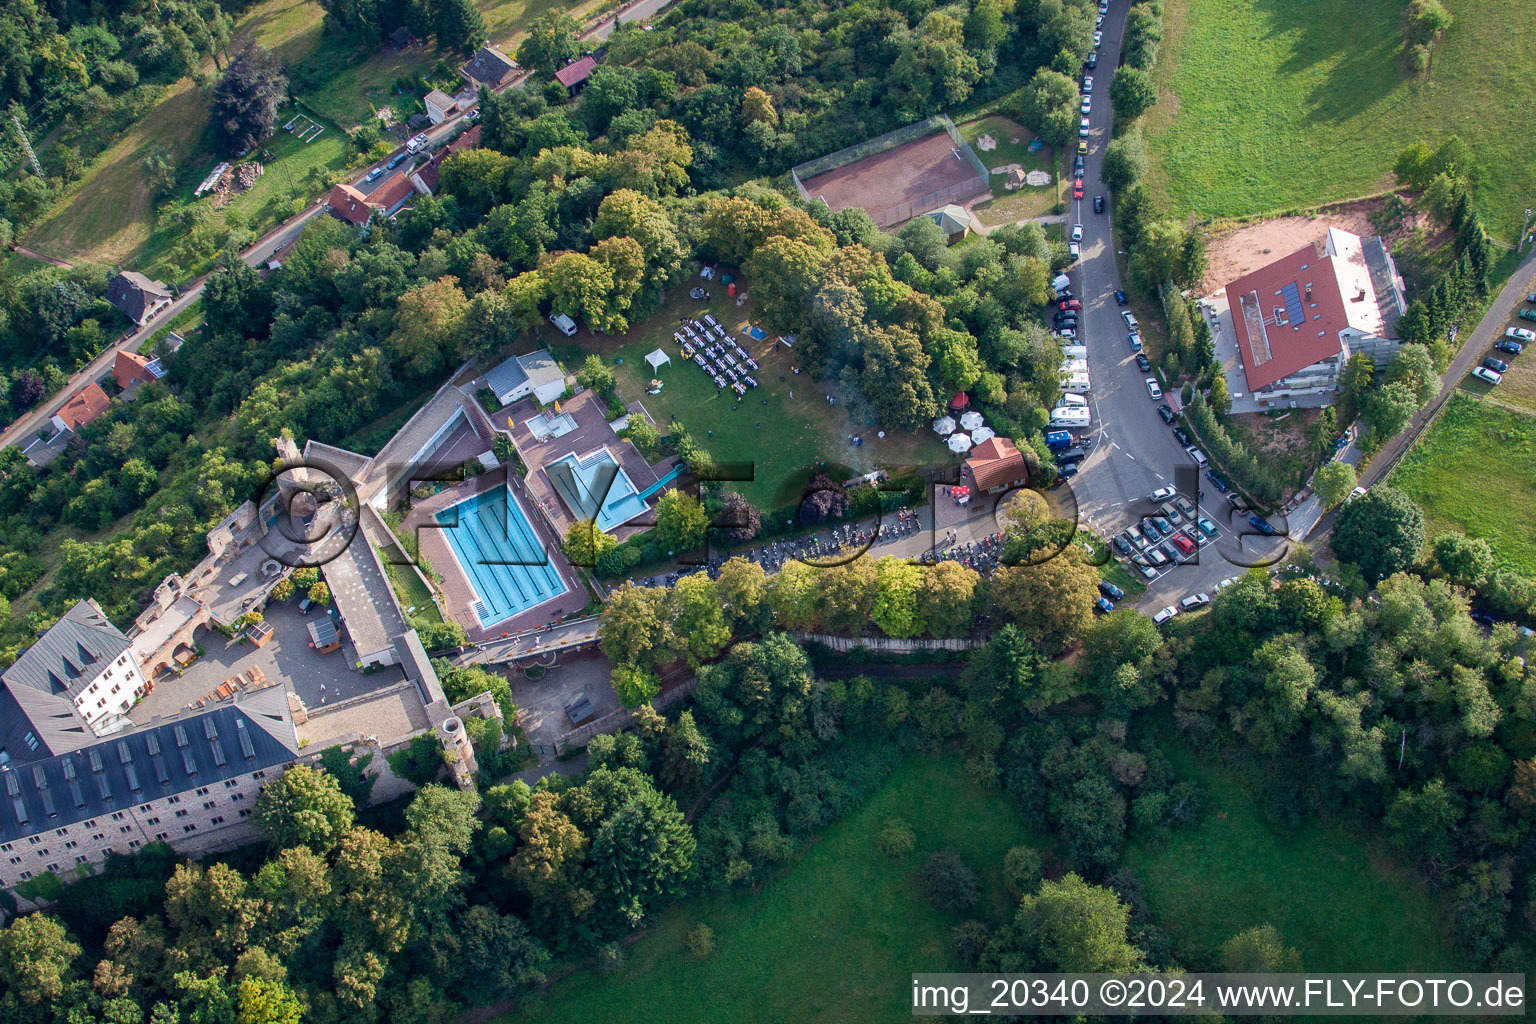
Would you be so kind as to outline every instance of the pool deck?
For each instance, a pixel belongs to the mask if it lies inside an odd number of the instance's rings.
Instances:
[[[549,624],[584,610],[588,601],[586,587],[561,553],[560,545],[544,521],[533,509],[529,495],[516,475],[497,468],[417,502],[401,525],[401,531],[419,533],[421,553],[442,578],[443,611],[466,629],[472,641],[479,642],[513,632]],[[530,526],[567,588],[565,592],[486,627],[481,625],[473,609],[478,597],[466,574],[461,568],[444,530],[432,528],[438,511],[491,489],[505,486],[510,478],[512,489],[527,513]]]
[[[540,412],[533,398],[522,399],[494,414],[491,420],[497,429],[509,432],[528,472],[525,482],[531,513],[535,502],[553,523],[562,538],[574,518],[544,471],[545,466],[568,454],[580,457],[606,445],[637,490],[643,492],[660,478],[676,460],[668,459],[653,468],[631,444],[615,436],[606,418],[606,406],[596,394],[586,391],[561,404],[561,411],[570,415],[577,427],[561,436],[541,441],[530,432],[526,423]],[[648,510],[611,532],[620,541],[654,525],[654,514]]]

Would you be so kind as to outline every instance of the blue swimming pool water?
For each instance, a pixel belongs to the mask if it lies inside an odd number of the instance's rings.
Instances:
[[[578,492],[575,496],[581,515],[591,517],[595,509],[598,529],[608,532],[633,518],[645,509],[645,503],[631,480],[606,449],[601,449],[579,459],[572,453],[553,461],[550,466],[564,465],[569,467]],[[617,470],[609,485],[608,476]]]
[[[517,499],[504,487],[497,487],[437,512],[437,516],[459,566],[470,582],[478,599],[474,609],[484,629],[559,595],[568,589],[554,566]]]

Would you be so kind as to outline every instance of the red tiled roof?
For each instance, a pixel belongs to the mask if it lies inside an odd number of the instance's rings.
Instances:
[[[1028,474],[1027,463],[1009,438],[993,437],[975,447],[965,465],[978,489],[985,490],[1016,480],[1027,480]]]
[[[126,389],[136,382],[152,380],[154,376],[146,369],[151,360],[139,353],[126,350],[119,350],[114,361],[114,377],[119,388]]]
[[[478,148],[480,144],[480,126],[477,124],[461,134],[448,145],[434,154],[431,159],[416,172],[428,189],[435,194],[439,186],[441,164],[448,156],[465,149]]]
[[[396,172],[396,174],[382,182],[367,198],[368,205],[381,210],[387,211],[399,204],[414,192],[414,187],[404,172]]]
[[[345,183],[335,185],[328,199],[328,204],[333,211],[352,224],[360,226],[367,223],[372,214],[372,209],[368,204],[368,200],[354,187]]]
[[[596,60],[590,56],[586,56],[558,71],[555,76],[556,80],[561,84],[569,88],[587,79],[596,66]]]
[[[110,403],[110,399],[98,384],[91,382],[69,398],[56,415],[73,430],[78,430],[82,425],[87,424],[108,410]]]
[[[1226,291],[1249,391],[1257,390],[1341,351],[1339,332],[1349,326],[1348,313],[1329,257],[1320,243],[1310,244],[1228,284]],[[1294,283],[1306,319],[1304,325],[1278,321],[1286,320],[1287,301],[1281,292]]]

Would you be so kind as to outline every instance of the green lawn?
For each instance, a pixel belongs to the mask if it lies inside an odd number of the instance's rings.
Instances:
[[[1392,473],[1391,482],[1412,496],[1425,511],[1429,537],[1454,529],[1487,540],[1499,557],[1528,575],[1536,573],[1536,476],[1536,418],[1458,392],[1451,396],[1443,413]]]
[[[1051,212],[1058,200],[1059,187],[1052,161],[1053,152],[1048,146],[1035,153],[1030,152],[1029,144],[1035,137],[1033,132],[1003,115],[991,115],[957,125],[960,132],[989,171],[1012,164],[1019,164],[1025,171],[1042,170],[1052,174],[1052,184],[1039,187],[1026,187],[1010,192],[1005,186],[1007,174],[989,175],[993,199],[976,205],[972,208],[986,225],[1000,225]],[[998,141],[995,149],[983,150],[976,141],[985,133]]]
[[[1415,872],[1396,863],[1378,842],[1364,840],[1336,825],[1309,820],[1293,834],[1268,823],[1251,781],[1207,754],[1171,747],[1166,751],[1182,775],[1195,778],[1205,791],[1207,803],[1202,819],[1192,828],[1176,831],[1160,849],[1131,844],[1124,862],[1139,876],[1155,922],[1172,936],[1176,956],[1193,970],[1219,966],[1219,946],[1234,934],[1257,924],[1271,923],[1301,955],[1304,968],[1315,971],[1433,971],[1463,967],[1442,939],[1435,905]]]
[[[1432,145],[1457,134],[1477,153],[1479,205],[1495,236],[1513,242],[1529,197],[1536,194],[1536,161],[1530,160],[1528,112],[1536,101],[1536,85],[1528,71],[1530,44],[1536,29],[1536,5],[1487,0],[1443,0],[1455,22],[1438,48],[1428,80],[1410,80],[1399,61],[1403,0],[1358,0],[1336,7],[1309,0],[1168,0],[1158,76],[1164,95],[1146,118],[1152,144],[1152,185],[1178,215],[1249,216],[1362,195],[1391,185],[1390,167],[1398,151],[1418,137]]]
[[[917,896],[911,874],[927,854],[947,846],[957,851],[981,878],[993,920],[1001,919],[1009,905],[1001,881],[1001,861],[1007,849],[1020,843],[1048,848],[1051,839],[1035,831],[1001,794],[977,789],[966,779],[959,759],[914,757],[901,764],[865,807],[824,832],[802,861],[759,891],[708,895],[675,907],[631,948],[628,966],[611,978],[584,969],[556,984],[541,1005],[504,1020],[518,1024],[611,1021],[672,1023],[729,1021],[735,1024],[898,1021],[910,1019],[910,972],[958,970],[947,939],[956,919],[935,911]],[[904,861],[881,855],[874,840],[883,823],[894,815],[914,825],[918,850]],[[684,949],[686,933],[701,921],[716,932],[717,951],[701,962]]]
[[[597,353],[614,369],[625,401],[640,400],[663,433],[674,415],[719,463],[752,463],[755,479],[730,484],[759,507],[775,507],[798,499],[805,475],[799,471],[829,463],[850,466],[857,474],[879,467],[951,465],[957,460],[930,430],[912,434],[892,429],[882,441],[873,429],[850,426],[841,403],[828,404],[826,389],[803,374],[793,375],[794,350],[778,342],[776,331],[763,341],[752,341],[745,331],[750,306],[738,308],[717,280],[709,285],[714,297],[708,304],[688,299],[686,286],[674,290],[673,298],[648,320],[620,337],[601,337],[583,331],[569,340],[544,327],[543,342],[575,373],[586,353]],[[760,382],[739,403],[729,389],[717,395],[716,385],[699,366],[684,358],[672,335],[683,312],[701,318],[707,309],[759,362],[761,369],[752,375]],[[643,357],[659,347],[672,358],[658,373],[665,386],[657,396],[644,394],[652,374]],[[861,447],[851,447],[847,438],[856,431],[865,439]]]

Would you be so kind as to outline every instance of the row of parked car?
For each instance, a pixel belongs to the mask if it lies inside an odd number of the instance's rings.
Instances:
[[[1508,327],[1501,338],[1494,343],[1493,350],[1512,357],[1520,354],[1526,344],[1536,343],[1536,331],[1519,327]],[[1509,361],[1490,354],[1472,371],[1472,375],[1495,387],[1502,382],[1503,374],[1509,370]],[[1521,319],[1536,322],[1536,310],[1521,308],[1516,315]],[[1536,292],[1526,295],[1526,303],[1536,306]]]

